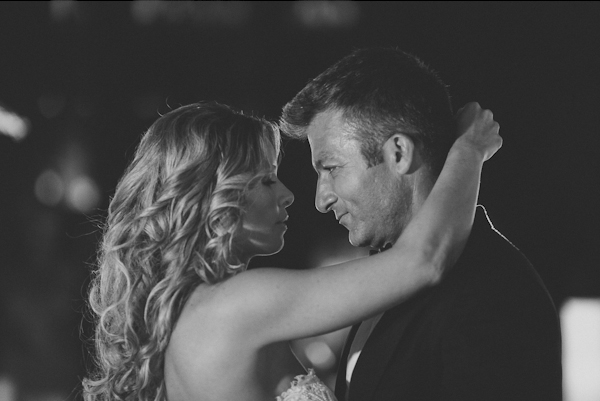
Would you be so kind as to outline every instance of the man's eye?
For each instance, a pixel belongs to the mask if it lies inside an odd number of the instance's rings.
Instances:
[[[324,170],[328,171],[329,172],[333,172],[336,168],[337,170],[337,166],[324,166]]]

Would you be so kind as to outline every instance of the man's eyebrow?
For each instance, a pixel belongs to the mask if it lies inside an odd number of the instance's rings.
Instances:
[[[323,160],[334,158],[335,156],[332,152],[324,150],[326,151],[324,151],[319,152],[316,156],[316,158],[313,163],[313,168],[316,172],[317,170],[323,167]]]

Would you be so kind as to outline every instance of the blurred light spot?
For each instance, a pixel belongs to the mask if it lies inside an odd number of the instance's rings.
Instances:
[[[69,182],[65,196],[65,200],[68,207],[76,212],[85,213],[91,212],[99,204],[100,196],[100,192],[98,187],[94,181],[88,176],[82,175],[74,178]]]
[[[600,299],[589,299],[573,298],[566,301],[561,309],[560,316],[562,329],[563,345],[564,401],[600,401]]]
[[[55,94],[43,94],[38,99],[38,105],[41,114],[45,117],[49,119],[58,116],[64,109],[66,104],[66,100],[63,95]]]
[[[5,376],[0,376],[0,401],[17,401],[17,393],[16,384],[9,377]]]
[[[149,0],[143,1],[138,0],[131,3],[131,11],[134,21],[140,24],[144,25],[148,25],[154,23],[158,19],[161,12],[163,5],[160,1],[153,0]]]
[[[138,0],[131,3],[131,12],[133,20],[137,23],[143,25],[149,25],[159,21],[174,24],[181,24],[186,22],[211,24],[213,23],[229,25],[238,25],[248,20],[251,12],[251,6],[248,2],[236,1],[226,1],[228,2],[214,1],[197,2],[191,1],[177,1],[177,2],[157,0]]]
[[[52,170],[46,170],[40,174],[36,180],[34,186],[34,193],[38,201],[48,206],[56,206],[62,200],[64,193],[64,184],[62,179],[58,173]]]
[[[348,27],[353,25],[358,21],[360,14],[359,6],[355,2],[347,1],[298,1],[293,3],[293,11],[297,18],[306,26],[310,28],[333,27]]]
[[[305,353],[310,362],[317,368],[322,369],[328,369],[334,366],[336,359],[334,354],[328,344],[322,341],[315,341],[306,345]]]
[[[51,20],[55,22],[64,22],[70,19],[77,19],[79,14],[79,8],[80,6],[77,1],[71,0],[53,0],[49,2],[49,8]]]
[[[29,120],[23,117],[0,106],[0,133],[8,136],[12,138],[16,141],[20,141],[24,139],[28,134],[30,130],[30,124]]]

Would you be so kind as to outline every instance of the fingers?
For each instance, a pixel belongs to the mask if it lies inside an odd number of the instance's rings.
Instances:
[[[475,112],[482,109],[478,102],[468,102],[457,111],[456,116],[457,117],[470,111]]]
[[[463,106],[457,113],[456,118],[463,128],[465,128],[471,125],[475,125],[483,123],[493,122],[494,115],[492,111],[488,109],[483,109],[478,102],[470,102]]]
[[[480,151],[486,161],[490,158],[499,150],[502,145],[502,139],[499,135],[499,124],[494,119],[494,115],[492,111],[488,109],[483,109],[478,102],[471,102],[464,105],[457,113],[456,119],[458,132],[457,133],[459,140]]]
[[[487,156],[485,160],[489,160],[493,156],[495,155],[498,150],[502,147],[503,143],[503,138],[499,135],[499,131],[500,127],[499,123],[491,119],[491,124],[489,132],[489,140],[490,142],[488,148],[488,152]]]

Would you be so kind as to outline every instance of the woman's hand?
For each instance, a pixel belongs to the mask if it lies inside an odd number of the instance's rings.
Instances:
[[[502,139],[499,134],[499,124],[493,118],[493,114],[490,110],[482,109],[477,102],[472,102],[467,104],[458,111],[456,117],[457,123],[458,137],[454,146],[466,146],[480,153],[484,161],[488,160],[499,150],[502,145]]]

